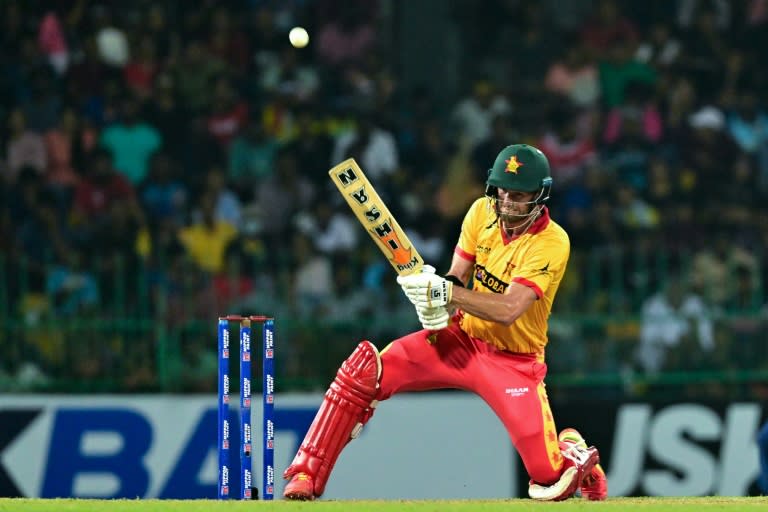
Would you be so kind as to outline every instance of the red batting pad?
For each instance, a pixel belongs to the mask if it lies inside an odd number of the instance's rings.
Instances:
[[[377,348],[368,341],[362,341],[342,365],[325,395],[324,400],[313,421],[292,463],[285,471],[283,475],[286,479],[297,473],[307,473],[314,478],[314,495],[319,496],[323,493],[330,474],[341,451],[351,438],[352,431],[371,411],[381,371],[381,365]]]

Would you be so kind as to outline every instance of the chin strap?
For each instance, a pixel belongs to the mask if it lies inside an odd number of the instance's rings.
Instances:
[[[525,226],[523,230],[515,235],[517,236],[521,236],[527,232],[527,231],[532,225],[540,216],[543,209],[543,205],[539,205],[534,207],[530,213],[528,214],[528,218],[523,225]],[[522,226],[515,226],[514,230],[520,229]]]

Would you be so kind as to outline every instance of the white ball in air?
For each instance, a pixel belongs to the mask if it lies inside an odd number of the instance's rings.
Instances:
[[[289,35],[290,44],[296,48],[303,48],[308,44],[309,40],[309,35],[307,31],[302,27],[295,27],[290,30]]]

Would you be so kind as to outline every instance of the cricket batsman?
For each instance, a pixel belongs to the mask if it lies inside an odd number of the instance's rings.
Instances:
[[[312,500],[322,495],[333,467],[344,446],[358,435],[379,402],[399,392],[452,388],[472,391],[485,401],[503,423],[530,477],[529,496],[537,500],[557,501],[567,499],[580,490],[582,497],[598,501],[607,497],[607,482],[596,447],[589,447],[577,430],[565,429],[558,435],[543,382],[548,368],[544,362],[548,317],[569,257],[570,243],[566,232],[550,218],[546,205],[552,185],[549,163],[540,149],[520,143],[502,149],[489,171],[485,196],[476,200],[466,214],[447,276],[436,275],[434,268],[425,265],[421,272],[396,278],[415,308],[423,329],[393,341],[380,352],[370,341],[362,341],[339,369],[291,465],[283,473],[288,482],[283,495],[290,500]]]

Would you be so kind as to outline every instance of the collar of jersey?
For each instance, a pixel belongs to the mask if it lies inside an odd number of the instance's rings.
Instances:
[[[534,221],[526,232],[521,235],[515,235],[511,236],[507,235],[499,221],[499,229],[504,244],[506,245],[524,235],[534,235],[544,230],[548,225],[550,221],[550,217],[548,211],[548,209],[545,205],[539,218]]]

